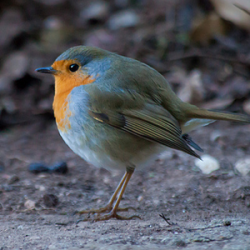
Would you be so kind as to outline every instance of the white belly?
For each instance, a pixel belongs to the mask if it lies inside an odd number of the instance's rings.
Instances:
[[[67,133],[59,131],[66,144],[78,155],[86,161],[97,167],[102,167],[110,170],[114,169],[119,170],[125,170],[128,166],[132,164],[134,166],[138,169],[146,167],[152,165],[157,158],[160,153],[166,150],[166,147],[156,143],[150,143],[151,147],[147,147],[142,150],[139,149],[128,157],[125,161],[121,160],[114,159],[105,152],[105,150],[100,150],[100,148],[97,150],[92,150],[86,143],[86,138],[83,133],[81,136],[76,136],[72,134],[74,132],[68,131]],[[120,152],[120,154],[125,154],[128,152]],[[95,143],[98,144],[98,142]]]

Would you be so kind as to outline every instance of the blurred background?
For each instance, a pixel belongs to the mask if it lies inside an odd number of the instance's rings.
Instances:
[[[101,243],[96,249],[104,249],[103,244],[131,243],[131,247],[138,244],[159,244],[165,249],[163,244],[172,244],[171,249],[189,244],[197,244],[197,249],[201,249],[202,244],[208,244],[209,249],[239,249],[242,243],[247,250],[249,236],[250,180],[250,126],[223,122],[215,123],[196,131],[191,135],[196,143],[202,147],[207,156],[197,163],[194,158],[186,154],[169,149],[149,168],[136,173],[127,187],[122,206],[133,206],[144,220],[134,222],[133,226],[120,226],[117,222],[101,224],[95,223],[79,227],[75,223],[80,217],[73,211],[103,206],[110,197],[122,174],[91,167],[70,150],[59,135],[55,122],[52,107],[54,92],[54,80],[52,76],[35,72],[35,68],[50,66],[61,53],[72,46],[81,45],[95,46],[137,59],[148,64],[160,72],[168,81],[181,99],[208,109],[217,109],[250,114],[250,0],[69,0],[0,0],[0,199],[1,249],[20,249],[22,242],[26,242],[22,249],[75,249],[81,242]],[[163,219],[158,214],[164,214],[174,222],[158,226],[158,222]],[[226,241],[237,242],[236,247],[222,247]],[[179,221],[182,226],[176,231],[171,229]],[[200,236],[197,230],[186,230],[192,222],[189,227],[201,228]],[[215,218],[219,218],[219,224],[209,224]],[[208,225],[207,234],[204,230],[204,221]],[[225,218],[226,222],[220,222]],[[217,244],[218,248],[212,247]]]
[[[98,0],[71,1],[67,0],[9,0],[0,2],[0,131],[6,130],[12,126],[36,124],[45,129],[47,125],[54,122],[52,108],[54,88],[52,77],[42,76],[34,71],[36,67],[50,66],[58,55],[70,47],[77,45],[84,45],[95,46],[137,59],[152,66],[166,77],[181,99],[211,109],[226,109],[232,111],[243,111],[250,114],[250,104],[249,100],[250,90],[250,0],[191,0],[112,0],[108,1]]]

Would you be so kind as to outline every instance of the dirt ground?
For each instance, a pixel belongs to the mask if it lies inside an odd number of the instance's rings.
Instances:
[[[204,149],[205,153],[214,157],[220,162],[220,169],[208,175],[203,174],[194,163],[195,159],[186,154],[169,149],[151,167],[134,173],[121,202],[122,207],[131,206],[137,209],[121,213],[123,216],[137,214],[142,218],[128,221],[111,220],[103,222],[93,222],[93,218],[75,213],[77,211],[105,205],[112,194],[123,173],[117,172],[110,172],[90,166],[72,152],[61,139],[55,125],[52,108],[54,85],[52,77],[40,76],[34,68],[49,66],[64,51],[72,46],[81,45],[95,46],[134,58],[150,65],[162,74],[170,83],[174,90],[182,100],[207,109],[216,109],[250,114],[250,28],[243,28],[232,21],[223,19],[210,0],[166,0],[86,0],[82,1],[60,0],[35,0],[31,1],[19,0],[0,1],[0,250],[19,249],[29,250],[40,249],[140,250],[173,249],[250,250],[250,175],[243,175],[236,170],[236,161],[250,156],[250,142],[249,138],[250,126],[223,122],[215,123],[191,134],[194,140]],[[44,173],[34,174],[28,171],[28,166],[33,163],[42,163],[50,166],[57,162],[66,162],[69,169],[67,174]],[[249,10],[235,4],[234,8],[239,8],[249,14]]]
[[[249,155],[250,151],[248,135],[250,131],[250,125],[237,125],[224,122],[219,122],[192,133],[196,142],[203,147],[206,153],[211,155],[219,160],[221,168],[209,175],[204,175],[195,165],[192,157],[180,152],[170,150],[151,167],[141,172],[135,172],[130,182],[122,201],[122,206],[135,206],[136,211],[122,212],[131,215],[135,213],[143,218],[129,221],[119,221],[114,219],[104,222],[78,221],[88,217],[73,213],[80,210],[104,205],[111,195],[123,173],[113,173],[90,166],[72,152],[64,143],[60,137],[54,124],[45,129],[38,125],[16,127],[4,132],[0,138],[1,165],[0,186],[0,249],[119,249],[123,250],[128,249],[202,249],[245,250],[250,249],[250,176],[243,176],[236,171],[234,167],[236,161]],[[58,161],[66,161],[69,167],[69,172],[65,175],[44,173],[36,175],[29,172],[27,168],[30,163],[37,162],[52,164]],[[52,194],[58,198],[56,206],[48,207],[44,197]],[[211,140],[215,131],[220,134],[219,140]],[[169,218],[168,223],[159,216],[160,213]]]

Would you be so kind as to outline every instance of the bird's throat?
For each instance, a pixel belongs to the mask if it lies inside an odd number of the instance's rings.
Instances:
[[[54,116],[55,116],[58,129],[65,132],[67,130],[71,128],[69,118],[72,114],[72,113],[69,106],[70,96],[71,91],[76,87],[83,85],[89,84],[95,81],[95,79],[90,76],[82,75],[77,76],[73,75],[65,75],[65,77],[62,73],[61,75],[55,75],[55,95],[53,103]]]

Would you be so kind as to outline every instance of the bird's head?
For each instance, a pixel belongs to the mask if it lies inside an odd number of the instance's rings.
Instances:
[[[91,47],[83,46],[77,46],[67,50],[58,57],[52,65],[51,67],[38,68],[36,71],[42,73],[47,73],[52,74],[55,78],[55,86],[56,94],[62,93],[70,91],[75,87],[82,85],[90,84],[94,82],[97,78],[104,74],[110,65],[109,61],[109,55],[113,53],[100,49]]]

